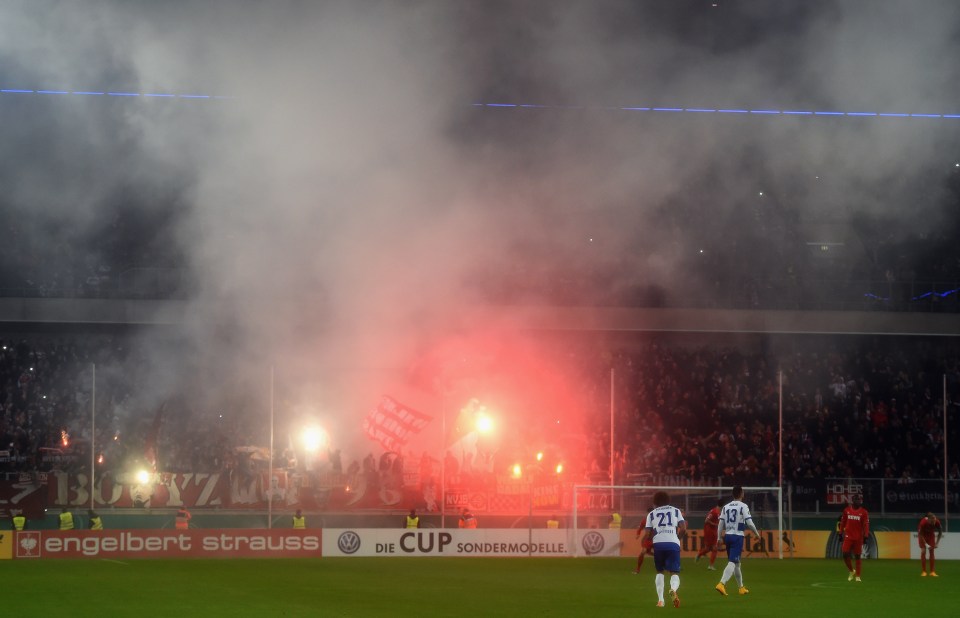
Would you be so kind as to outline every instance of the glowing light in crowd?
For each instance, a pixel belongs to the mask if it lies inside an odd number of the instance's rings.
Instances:
[[[564,468],[562,463],[558,463],[555,469],[555,471],[557,474],[561,474],[562,473]]]
[[[136,473],[135,477],[138,484],[143,485],[148,484],[151,478],[150,473],[146,470],[141,469]]]
[[[68,447],[70,442],[70,437],[67,431],[65,430],[61,430],[61,443],[63,447]]]
[[[315,426],[311,426],[304,429],[301,435],[301,440],[304,447],[308,452],[316,452],[325,447],[328,441],[328,437],[326,431],[319,427]]]
[[[103,464],[104,460],[104,455],[101,453],[100,453],[97,459],[97,463],[99,464]]]
[[[522,475],[522,466],[519,464],[514,464],[512,470],[512,474],[514,478],[520,478]]]
[[[542,461],[544,456],[543,452],[538,452],[536,455],[536,460],[537,462],[541,462]]]
[[[478,433],[484,434],[489,433],[493,430],[493,420],[490,416],[483,412],[480,412],[477,416],[475,423],[475,427]]]

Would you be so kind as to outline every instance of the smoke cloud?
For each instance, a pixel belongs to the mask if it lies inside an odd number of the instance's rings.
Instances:
[[[345,438],[383,391],[439,414],[440,396],[409,385],[408,368],[451,338],[471,342],[452,356],[469,354],[477,335],[462,319],[472,305],[487,302],[493,289],[508,300],[525,300],[513,284],[562,286],[583,278],[613,291],[655,288],[669,298],[708,288],[742,265],[717,257],[739,243],[785,244],[758,231],[802,224],[848,225],[858,216],[897,220],[905,233],[928,234],[942,226],[941,195],[928,182],[948,166],[955,120],[702,114],[625,111],[622,107],[807,110],[956,114],[958,7],[954,2],[814,1],[787,8],[749,1],[625,2],[133,2],[129,1],[6,2],[0,13],[9,34],[0,42],[3,88],[216,96],[211,98],[4,93],[3,204],[21,234],[45,261],[70,257],[94,264],[106,261],[105,247],[187,269],[193,319],[177,337],[162,336],[141,346],[159,380],[146,388],[161,398],[186,391],[214,406],[228,399],[214,385],[258,394],[244,404],[262,410],[270,367],[274,367],[284,405],[323,409]],[[531,104],[546,107],[484,107],[477,103]],[[582,302],[571,283],[569,303]]]

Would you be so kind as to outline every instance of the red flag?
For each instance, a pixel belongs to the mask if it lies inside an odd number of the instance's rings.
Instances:
[[[418,433],[432,420],[431,416],[422,413],[400,403],[391,397],[384,395],[377,406],[363,421],[363,429],[367,436],[381,444],[386,450],[400,452],[407,442],[410,435]]]

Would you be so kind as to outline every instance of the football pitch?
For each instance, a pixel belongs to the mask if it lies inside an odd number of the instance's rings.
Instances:
[[[728,598],[713,590],[725,561],[717,558],[718,571],[707,571],[704,562],[684,561],[680,587],[681,607],[657,607],[652,560],[646,560],[640,575],[633,575],[634,559],[438,558],[325,558],[312,560],[88,560],[0,561],[4,614],[10,616],[331,616],[357,617],[378,616],[527,616],[583,617],[664,615],[808,618],[863,615],[880,617],[921,616],[931,618],[960,616],[960,562],[938,562],[938,578],[921,578],[918,561],[888,560],[863,561],[863,583],[849,582],[842,561],[749,559],[742,564],[748,595],[738,596],[735,581],[728,582]]]

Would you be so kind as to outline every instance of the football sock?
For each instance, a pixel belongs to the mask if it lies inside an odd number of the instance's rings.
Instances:
[[[922,571],[926,572],[926,552],[925,550],[921,550],[921,563]],[[932,565],[931,568],[932,570]]]
[[[743,578],[740,564],[736,562],[734,569],[734,575],[738,584],[738,587],[743,587]]]
[[[853,565],[849,556],[850,555],[844,555],[843,559],[848,571],[853,571]]]
[[[858,578],[861,574],[861,558],[857,557],[855,563],[856,561],[856,575]]]
[[[675,591],[679,589],[680,581],[679,576],[675,574],[672,574],[670,580],[670,589]]]
[[[929,562],[930,566],[930,571],[933,572],[935,571],[935,556],[934,551],[931,547],[930,552],[930,558]]]
[[[721,583],[726,584],[727,581],[733,576],[735,567],[735,563],[730,562],[725,567],[721,577]]]
[[[658,600],[662,602],[664,600],[663,596],[664,590],[664,575],[661,573],[656,575],[655,580],[656,585],[656,589],[658,596]]]

